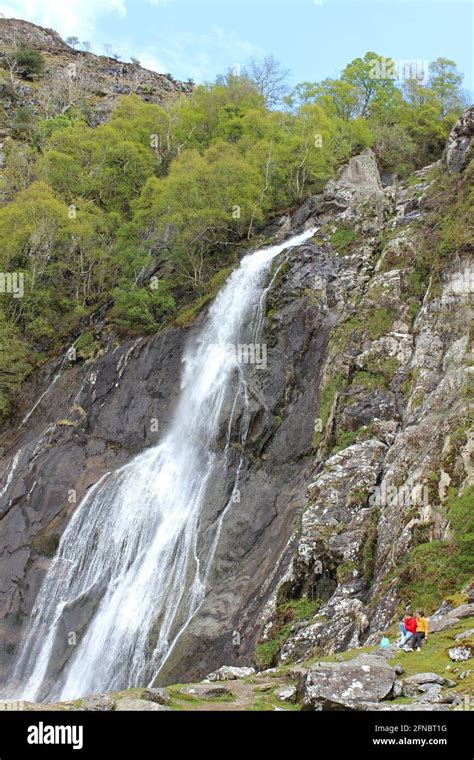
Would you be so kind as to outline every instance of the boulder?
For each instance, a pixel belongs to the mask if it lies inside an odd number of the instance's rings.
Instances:
[[[399,680],[398,679],[394,681],[391,696],[394,700],[395,699],[403,695],[403,683]]]
[[[203,684],[194,684],[180,689],[180,693],[185,695],[203,699],[221,698],[232,695],[231,690],[226,686],[215,686]]]
[[[147,700],[155,703],[165,705],[169,705],[171,700],[169,695],[164,688],[148,688],[143,691],[141,695],[141,699]]]
[[[462,640],[468,638],[474,637],[474,628],[470,628],[465,631],[458,634],[453,637],[457,641]]]
[[[408,704],[391,704],[388,702],[375,703],[377,702],[362,702],[357,705],[357,709],[363,711],[393,711],[397,712],[412,711],[445,711],[449,709],[448,705],[442,704],[434,704],[427,702],[415,702]]]
[[[113,711],[116,705],[114,700],[108,694],[97,694],[88,696],[82,699],[79,709],[83,711]]]
[[[296,697],[297,691],[295,686],[291,686],[276,689],[274,693],[278,700],[286,702],[296,702]]]
[[[131,698],[123,698],[117,701],[116,707],[116,711],[171,711],[170,707],[158,704],[148,700]]]
[[[469,646],[459,646],[448,649],[448,655],[453,662],[461,662],[466,661],[471,658],[472,654],[472,648]]]
[[[434,683],[429,684],[425,684],[419,687],[418,687],[422,693],[415,697],[415,701],[419,702],[423,702],[438,703],[442,701],[441,689],[441,685]]]
[[[404,679],[404,684],[417,686],[421,686],[427,684],[436,684],[448,686],[454,686],[455,682],[451,681],[448,679],[433,672],[423,672],[411,675]]]
[[[464,618],[474,616],[474,603],[466,603],[455,608],[448,614],[459,619],[464,619]]]
[[[431,616],[429,620],[430,632],[438,632],[454,626],[463,618],[474,616],[474,603],[460,605],[446,613],[439,612],[441,613]]]
[[[360,655],[353,659],[340,663],[318,663],[309,669],[304,688],[303,699],[306,709],[355,709],[358,703],[363,701],[378,702],[388,697],[392,690],[395,680],[395,672],[383,659],[369,655]]]
[[[233,680],[247,677],[251,675],[255,674],[255,669],[251,667],[222,666],[220,668],[208,675],[206,680],[213,681]]]

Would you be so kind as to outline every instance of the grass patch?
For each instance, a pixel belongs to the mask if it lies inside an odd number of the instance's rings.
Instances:
[[[461,681],[459,677],[461,671],[469,669],[469,662],[458,664],[452,663],[447,653],[448,649],[460,643],[455,641],[455,635],[473,627],[473,617],[462,620],[459,624],[447,630],[431,634],[421,648],[421,652],[405,653],[401,650],[388,663],[393,666],[399,661],[405,671],[403,678],[420,672],[434,672],[458,682],[456,689],[462,692],[471,692],[474,685],[473,673]],[[459,666],[458,673],[452,671]]]
[[[471,579],[474,574],[474,486],[470,486],[461,496],[450,497],[446,505],[448,518],[451,525],[452,541],[435,541],[419,544],[410,549],[403,561],[399,574],[400,581],[399,590],[403,602],[412,604],[412,606],[425,608],[429,611],[434,610],[447,595],[455,593],[458,588]]]
[[[334,454],[343,450],[357,441],[358,437],[358,431],[344,430],[340,428],[336,428],[335,439],[335,445],[332,450]]]
[[[341,373],[337,373],[324,387],[321,394],[319,406],[319,418],[321,421],[321,431],[315,431],[313,437],[313,447],[316,448],[320,441],[324,430],[328,421],[335,398],[337,393],[343,390],[346,384],[347,380],[346,376]]]
[[[393,323],[396,318],[396,314],[394,310],[390,308],[379,308],[370,312],[366,317],[366,321],[367,333],[372,340],[378,339],[391,330]]]
[[[341,255],[347,255],[352,252],[359,239],[359,234],[354,229],[342,228],[334,233],[331,237],[331,245],[336,252]]]
[[[362,386],[363,388],[372,390],[384,387],[385,381],[383,375],[369,371],[359,370],[354,373],[351,385],[354,386]]]

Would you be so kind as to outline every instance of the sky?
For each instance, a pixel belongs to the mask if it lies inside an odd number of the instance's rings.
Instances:
[[[93,52],[104,54],[107,45],[125,61],[134,55],[145,67],[186,80],[190,78],[197,83],[209,81],[232,67],[244,67],[249,58],[273,54],[289,70],[292,85],[302,81],[319,81],[327,77],[336,77],[349,61],[370,51],[399,60],[429,62],[441,56],[455,60],[465,77],[464,84],[472,98],[474,87],[473,42],[473,0],[395,0],[232,0],[56,0],[0,0],[0,14],[30,21],[55,29],[64,37],[74,35],[91,43]]]

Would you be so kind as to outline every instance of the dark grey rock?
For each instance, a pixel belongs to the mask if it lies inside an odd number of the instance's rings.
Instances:
[[[470,106],[454,126],[451,131],[448,137],[446,149],[446,159],[449,171],[453,173],[459,173],[464,169],[472,156],[472,145],[474,141],[474,106]]]
[[[153,702],[164,705],[170,705],[171,699],[166,689],[162,688],[148,688],[143,690],[141,694],[141,699],[147,700]]]

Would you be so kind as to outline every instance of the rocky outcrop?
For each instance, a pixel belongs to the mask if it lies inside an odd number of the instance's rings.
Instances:
[[[206,680],[211,681],[236,680],[234,679],[242,678],[253,675],[255,672],[255,668],[249,667],[221,666],[219,669],[208,675]]]
[[[224,663],[247,666],[252,656],[258,629],[255,624],[273,579],[279,576],[278,559],[294,529],[305,500],[317,403],[317,378],[336,313],[331,287],[337,273],[337,260],[310,243],[276,262],[275,277],[279,284],[268,304],[268,371],[251,368],[248,387],[252,405],[252,422],[247,439],[245,466],[240,474],[239,502],[223,524],[207,596],[198,615],[188,627],[160,675],[160,684],[201,677]],[[6,669],[19,645],[40,586],[64,528],[84,494],[106,472],[126,462],[137,453],[163,439],[178,396],[183,346],[199,326],[204,315],[189,329],[171,328],[153,337],[128,341],[91,362],[49,364],[35,380],[10,427],[3,431],[0,441],[3,451],[3,484],[0,503],[2,530],[0,625],[2,667]],[[89,602],[67,612],[56,647],[55,667],[61,668],[70,654],[66,632],[73,630],[81,637],[98,594],[91,593]],[[214,519],[218,519],[224,483],[219,483],[209,495],[202,531],[208,531]],[[320,303],[312,296],[315,282],[325,283],[326,296]],[[232,484],[238,459],[232,456],[228,482]]]
[[[194,85],[176,80],[170,75],[147,70],[137,63],[122,62],[117,56],[101,56],[82,50],[76,50],[63,41],[56,32],[19,19],[0,18],[0,55],[9,54],[23,44],[40,52],[45,61],[44,71],[33,82],[17,76],[0,82],[1,101],[0,106],[0,138],[10,134],[15,115],[19,108],[26,108],[41,118],[50,118],[66,111],[68,107],[82,107],[91,126],[106,122],[118,96],[133,94],[148,102],[162,103],[179,95],[191,93]]]
[[[473,443],[462,422],[468,418],[467,394],[469,354],[470,297],[472,293],[471,266],[466,255],[445,261],[440,285],[416,290],[413,271],[421,245],[419,231],[431,208],[430,189],[443,168],[439,164],[418,172],[419,183],[408,188],[381,188],[374,163],[367,154],[354,160],[329,187],[318,206],[327,222],[318,235],[325,251],[330,251],[338,230],[350,231],[351,246],[339,260],[339,270],[333,289],[340,310],[319,381],[319,425],[312,477],[308,483],[308,500],[290,550],[281,560],[283,573],[261,615],[262,646],[282,635],[278,612],[288,600],[303,598],[317,600],[318,608],[312,615],[294,623],[280,651],[280,661],[302,661],[314,653],[342,651],[351,647],[377,643],[392,621],[400,601],[396,590],[406,554],[416,543],[449,537],[449,522],[444,506],[450,492],[464,489],[474,482],[470,458]],[[454,613],[452,619],[433,619],[433,631],[455,623]],[[323,204],[335,201],[328,211]]]
[[[466,604],[453,608],[442,608],[430,618],[430,630],[433,632],[445,630],[453,627],[461,620],[467,617],[474,615],[474,604]]]
[[[474,142],[474,106],[470,106],[465,112],[459,121],[455,124],[448,137],[446,149],[446,161],[450,172],[457,173],[461,172],[467,165],[472,157],[472,146]]]
[[[169,707],[147,700],[125,697],[118,700],[115,709],[117,711],[138,711],[143,712],[152,711],[159,712],[170,711]]]

